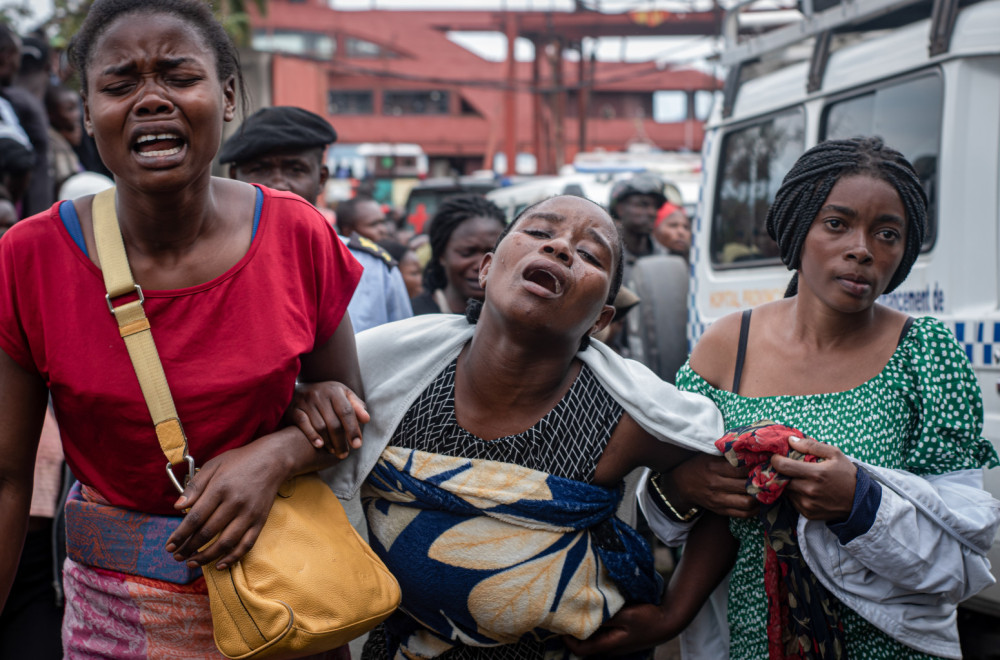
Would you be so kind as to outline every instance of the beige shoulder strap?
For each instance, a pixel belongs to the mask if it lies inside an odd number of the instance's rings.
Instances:
[[[160,447],[168,459],[167,472],[178,491],[184,490],[171,468],[186,462],[188,466],[188,477],[194,474],[194,460],[188,453],[187,440],[176,411],[162,365],[159,358],[143,306],[144,300],[141,288],[134,282],[129,265],[115,208],[115,188],[96,194],[93,201],[92,214],[97,253],[107,292],[106,299],[109,311],[114,315],[125,343],[154,424]],[[138,299],[114,307],[112,300],[128,294],[138,294]]]

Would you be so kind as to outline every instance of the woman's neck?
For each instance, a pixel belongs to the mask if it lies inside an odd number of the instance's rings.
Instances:
[[[218,214],[214,211],[217,207],[210,177],[186,187],[179,191],[152,193],[136,190],[127,186],[118,185],[116,197],[118,218],[126,244],[143,254],[149,255],[186,252],[197,241],[211,231]]]
[[[876,305],[855,313],[845,313],[832,309],[813,296],[801,290],[791,301],[791,309],[792,323],[790,329],[793,338],[801,343],[817,348],[834,347],[846,342],[856,342],[859,337],[863,337],[877,330],[877,309]]]
[[[459,378],[463,382],[465,391],[481,404],[499,408],[522,406],[530,408],[552,399],[554,394],[564,392],[575,377],[578,369],[573,368],[578,342],[547,342],[536,333],[525,332],[523,336],[513,335],[481,317],[471,341],[463,350],[458,361]]]

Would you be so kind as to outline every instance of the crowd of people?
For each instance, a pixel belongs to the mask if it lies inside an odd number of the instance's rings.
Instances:
[[[639,301],[628,285],[645,258],[688,259],[691,222],[649,173],[620,181],[606,201],[559,195],[528,207],[512,220],[482,195],[447,199],[416,237],[379,202],[361,193],[328,211],[316,206],[329,176],[324,153],[339,136],[327,120],[303,109],[273,106],[250,114],[236,49],[201,0],[96,0],[69,49],[81,92],[54,85],[43,46],[0,27],[0,218],[10,226],[0,245],[0,522],[10,542],[0,545],[0,658],[219,658],[201,566],[230,567],[253,546],[280,485],[292,476],[320,471],[400,584],[403,603],[356,651],[362,658],[523,659],[649,657],[657,644],[681,636],[684,658],[960,658],[956,605],[994,582],[985,554],[1000,524],[1000,504],[983,490],[983,469],[998,466],[996,451],[982,435],[983,399],[965,356],[948,330],[934,318],[912,318],[876,302],[905,280],[922,246],[928,200],[906,157],[875,137],[823,142],[801,155],[779,188],[766,227],[792,277],[786,298],[717,321],[701,338],[672,385],[628,354],[620,325]],[[176,417],[155,428],[115,315],[130,304],[142,307],[176,405]],[[77,179],[94,152],[113,179],[112,209],[136,286],[123,295],[106,289],[95,226],[110,214]],[[637,501],[654,536],[683,550],[667,582],[656,569],[649,540],[623,512]],[[177,432],[189,473],[166,475],[158,437]],[[350,658],[346,645],[312,658]],[[225,141],[223,126],[245,117]]]

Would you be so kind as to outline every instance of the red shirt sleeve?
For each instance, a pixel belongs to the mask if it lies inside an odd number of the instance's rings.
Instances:
[[[25,324],[31,321],[23,318],[22,311],[32,309],[23,307],[24,300],[31,300],[32,291],[31,272],[33,258],[23,258],[18,247],[28,235],[37,229],[36,225],[48,219],[42,217],[52,211],[48,211],[20,222],[6,233],[0,241],[0,349],[26,370],[30,372],[38,372],[38,367],[32,354]]]
[[[293,194],[269,190],[265,190],[274,205],[272,219],[282,226],[285,240],[292,240],[300,256],[297,260],[299,267],[307,271],[300,274],[304,282],[313,281],[311,288],[315,295],[315,316],[316,340],[313,351],[328,341],[341,322],[360,279],[363,268],[337,236],[335,231],[314,206]]]

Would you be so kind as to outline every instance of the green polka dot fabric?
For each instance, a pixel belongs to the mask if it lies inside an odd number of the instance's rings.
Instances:
[[[925,317],[916,320],[882,372],[856,388],[841,392],[799,396],[746,397],[712,387],[685,363],[677,376],[677,387],[711,397],[722,413],[726,429],[767,419],[799,429],[810,436],[840,448],[846,455],[872,464],[926,475],[999,464],[995,450],[982,436],[983,408],[981,393],[965,354],[961,351],[953,334],[935,318]],[[729,607],[731,658],[760,660],[768,657],[766,630],[767,606],[764,585],[764,541],[761,523],[756,519],[732,519],[730,527],[741,546],[730,580]],[[904,646],[878,630],[847,607],[840,605],[849,658],[905,660],[931,657]]]

